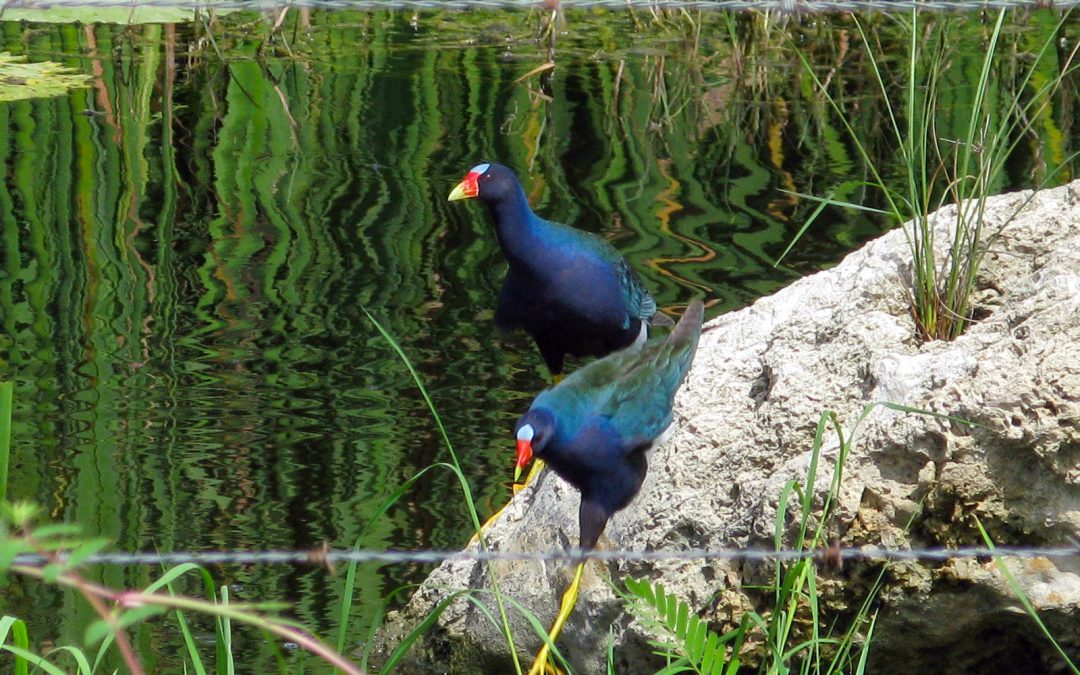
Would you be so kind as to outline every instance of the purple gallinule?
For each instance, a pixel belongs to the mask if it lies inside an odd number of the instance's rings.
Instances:
[[[531,210],[519,180],[509,168],[493,162],[475,165],[449,195],[449,201],[476,198],[486,205],[494,222],[497,238],[509,265],[496,310],[495,322],[502,330],[522,329],[532,336],[555,382],[561,379],[565,356],[599,357],[647,340],[649,325],[671,325],[671,318],[657,311],[656,303],[624,257],[608,242],[597,235],[539,217]]]
[[[579,523],[579,548],[593,549],[612,514],[626,507],[639,492],[647,471],[647,452],[672,422],[674,397],[692,364],[701,330],[704,308],[702,301],[693,301],[666,340],[654,340],[638,350],[620,351],[581,367],[557,385],[540,393],[516,426],[518,472],[534,454],[580,492]],[[553,642],[576,603],[584,563],[579,563],[570,587],[563,596],[559,613],[549,634]],[[547,658],[548,644],[539,653],[533,672],[539,672]]]
[[[693,301],[667,339],[652,341],[639,350],[620,351],[581,367],[557,385],[540,393],[516,425],[518,470],[534,456],[544,460],[560,476],[581,492],[579,545],[583,549],[592,549],[611,515],[628,505],[640,488],[647,470],[646,452],[671,423],[673,399],[693,360],[703,320],[703,302]]]

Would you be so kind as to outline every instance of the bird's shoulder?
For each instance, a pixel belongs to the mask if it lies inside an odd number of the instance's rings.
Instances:
[[[623,258],[615,247],[605,238],[595,233],[558,221],[541,219],[541,237],[554,245],[572,250],[579,255],[586,254],[603,261],[613,263]]]
[[[622,301],[630,318],[648,319],[657,313],[657,304],[627,259],[606,239],[594,233],[553,221],[545,221],[550,225],[549,241],[562,248],[566,254],[576,256],[585,255],[591,258],[597,263],[608,267],[618,283]]]

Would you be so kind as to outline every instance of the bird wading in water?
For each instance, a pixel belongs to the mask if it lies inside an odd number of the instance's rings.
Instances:
[[[666,339],[652,341],[639,350],[618,352],[581,367],[557,385],[540,393],[516,426],[518,471],[534,456],[543,460],[561,477],[580,491],[579,522],[579,548],[592,550],[612,515],[627,506],[639,491],[647,473],[647,452],[672,422],[674,397],[692,364],[701,330],[704,308],[702,301],[693,301]],[[550,635],[553,642],[576,603],[584,563],[579,563],[570,587],[564,595]],[[538,656],[532,672],[541,672],[548,657],[547,643]]]
[[[657,305],[625,258],[608,241],[594,234],[542,218],[531,210],[519,180],[509,168],[492,162],[475,165],[449,195],[449,201],[476,198],[485,204],[493,220],[498,241],[509,266],[500,294],[494,321],[503,330],[523,329],[533,338],[555,382],[562,378],[565,356],[599,357],[646,341],[650,325],[671,325],[671,318],[657,311]]]

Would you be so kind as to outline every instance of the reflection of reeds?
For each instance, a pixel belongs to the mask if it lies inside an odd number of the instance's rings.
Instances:
[[[613,235],[667,308],[701,288],[728,310],[783,285],[794,270],[773,271],[771,261],[816,204],[791,193],[835,194],[837,200],[880,206],[882,197],[864,184],[872,166],[895,188],[897,148],[868,55],[877,54],[890,87],[904,70],[902,34],[893,18],[868,18],[870,46],[859,43],[852,18],[836,15],[790,18],[785,24],[766,14],[639,12],[633,15],[562,10],[568,26],[541,37],[523,12],[315,13],[288,12],[277,29],[291,38],[286,52],[260,15],[231,14],[145,32],[128,28],[8,26],[10,43],[40,55],[70,45],[69,61],[94,74],[94,88],[60,99],[3,107],[8,178],[0,190],[7,255],[0,257],[4,358],[27,386],[40,387],[34,419],[15,429],[53,448],[75,448],[96,470],[55,459],[40,463],[40,501],[60,519],[101,512],[101,530],[117,532],[132,543],[210,541],[226,526],[236,540],[292,543],[292,524],[257,507],[263,485],[298,496],[309,531],[347,542],[401,475],[434,461],[428,418],[411,410],[413,388],[371,353],[358,301],[386,311],[388,329],[403,336],[446,416],[457,420],[461,447],[491,448],[527,387],[536,355],[492,335],[490,313],[499,274],[497,246],[481,219],[444,210],[447,183],[482,156],[532,169],[528,189],[550,216]],[[1062,86],[1046,108],[1014,104],[1025,126],[998,189],[1067,177],[1076,87]],[[453,545],[468,532],[453,489],[433,480],[422,495],[408,497],[411,517],[382,523],[380,544]],[[792,268],[808,271],[877,232],[881,219],[827,207],[816,240],[804,242]],[[1002,50],[996,100],[1012,97],[1036,32],[1013,14],[1015,47]],[[360,577],[357,615],[367,615],[385,587],[415,580],[415,571]],[[474,452],[464,461],[486,504],[496,495],[497,453]],[[840,104],[833,111],[801,66],[801,52]],[[945,119],[937,127],[943,158],[964,142]],[[956,26],[958,39],[979,42],[987,28],[971,16]],[[304,594],[299,609],[305,619],[324,613],[325,599]],[[557,66],[513,82],[547,59],[557,35]],[[269,586],[292,589],[286,573],[269,572]],[[214,493],[226,506],[194,497],[188,486]],[[846,119],[867,151],[861,156],[845,133]],[[478,354],[446,368],[466,344]],[[271,437],[280,444],[273,459],[261,451]],[[121,519],[120,498],[133,495],[131,510]],[[357,390],[388,392],[375,402]]]
[[[11,429],[14,391],[14,381],[0,381],[0,503],[7,500],[8,471],[11,445]]]
[[[661,275],[676,280],[683,286],[700,289],[707,295],[712,291],[707,285],[679,275],[677,271],[679,264],[704,264],[716,259],[716,252],[708,243],[677,232],[671,226],[671,216],[683,208],[676,198],[679,191],[678,181],[668,173],[667,161],[661,164],[661,174],[669,184],[655,198],[661,204],[655,213],[659,222],[659,231],[670,237],[686,244],[693,250],[699,252],[695,255],[688,255],[648,258],[645,262]],[[664,308],[670,310],[670,306]]]

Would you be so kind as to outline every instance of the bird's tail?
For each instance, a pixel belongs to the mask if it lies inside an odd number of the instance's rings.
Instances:
[[[702,300],[694,300],[689,305],[684,313],[667,338],[667,342],[676,346],[680,346],[692,340],[696,342],[701,330],[704,312],[704,306]]]
[[[646,321],[652,327],[670,327],[675,325],[675,321],[670,316],[663,312],[658,311]]]

